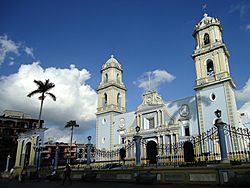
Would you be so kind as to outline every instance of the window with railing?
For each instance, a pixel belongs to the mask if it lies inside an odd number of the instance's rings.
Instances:
[[[207,69],[207,76],[213,76],[214,74],[214,65],[212,60],[210,59],[208,59],[206,63]]]

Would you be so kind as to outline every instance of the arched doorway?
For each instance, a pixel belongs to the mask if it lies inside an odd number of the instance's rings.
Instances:
[[[25,153],[24,160],[24,165],[25,167],[29,165],[30,158],[31,146],[31,142],[28,142],[26,145]]]
[[[157,154],[158,156],[157,148],[157,144],[156,142],[151,140],[152,141],[147,142],[146,148],[147,156],[147,160],[149,160],[149,164],[155,164],[157,161]]]
[[[193,144],[191,142],[187,141],[185,142],[183,148],[184,146],[184,161],[187,162],[193,162],[194,160],[194,153]]]

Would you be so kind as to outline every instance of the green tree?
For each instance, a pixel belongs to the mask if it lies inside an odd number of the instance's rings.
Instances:
[[[38,87],[37,89],[31,92],[27,95],[27,97],[31,97],[36,94],[40,94],[42,95],[37,98],[40,100],[41,100],[40,111],[39,113],[38,128],[40,128],[40,123],[41,119],[42,111],[44,100],[47,95],[51,97],[55,102],[56,100],[56,96],[48,91],[52,90],[51,89],[55,87],[55,84],[54,83],[50,83],[48,78],[47,80],[44,81],[46,82],[43,82],[39,80],[34,80],[34,82]]]
[[[70,147],[70,159],[71,157],[71,151],[72,143],[73,135],[73,131],[74,127],[79,127],[79,125],[75,123],[77,122],[73,120],[72,120],[68,122],[67,123],[65,126],[65,128],[69,128],[70,126],[71,130],[71,134]]]

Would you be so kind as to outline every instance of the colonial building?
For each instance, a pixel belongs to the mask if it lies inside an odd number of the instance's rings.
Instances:
[[[87,159],[87,145],[85,144],[79,144],[73,143],[70,148],[70,144],[66,143],[50,143],[46,142],[48,143],[44,143],[43,149],[41,152],[41,158],[43,162],[42,166],[47,166],[51,165],[54,166],[55,164],[56,152],[58,152],[57,157],[58,157],[57,162],[58,160],[58,165],[65,165],[68,159],[70,158],[71,160],[71,164],[81,164],[86,163]],[[94,154],[95,146],[93,145],[91,145],[91,151],[92,155],[91,156],[91,160],[94,161]]]
[[[1,171],[5,170],[6,160],[8,155],[10,155],[10,167],[13,167],[14,163],[15,163],[17,147],[18,143],[17,138],[18,138],[18,134],[34,129],[37,127],[38,121],[37,119],[33,119],[30,115],[22,112],[7,110],[6,109],[1,117],[0,115],[0,154],[1,152],[0,159],[0,171]],[[41,123],[40,127],[42,127],[43,123],[43,121],[41,121]]]
[[[229,63],[229,53],[223,39],[222,34],[223,30],[219,20],[205,14],[195,27],[193,34],[196,44],[192,57],[194,61],[196,78],[194,89],[196,95],[173,101],[165,101],[157,91],[147,91],[143,94],[143,98],[142,102],[135,111],[126,112],[126,88],[123,82],[123,71],[122,66],[114,56],[112,55],[102,67],[101,72],[101,81],[98,90],[98,103],[96,121],[96,148],[103,150],[114,150],[120,148],[133,142],[133,138],[136,126],[140,126],[140,134],[145,145],[142,149],[142,157],[146,157],[150,151],[154,150],[159,147],[169,145],[186,140],[191,136],[195,136],[205,132],[214,126],[215,117],[214,112],[219,108],[222,112],[222,119],[228,124],[233,127],[239,127],[239,121],[235,96],[235,84],[230,74]],[[167,152],[164,148],[163,152]]]

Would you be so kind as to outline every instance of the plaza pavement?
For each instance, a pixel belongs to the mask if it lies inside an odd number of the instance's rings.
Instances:
[[[61,185],[62,181],[56,181],[48,182],[42,181],[42,180],[38,182],[30,181],[23,182],[21,183],[16,180],[10,181],[1,179],[0,182],[0,188],[65,188],[115,188],[200,188],[198,187],[207,188],[215,187],[219,188],[223,188],[222,186],[202,185],[191,185],[175,184],[177,185],[171,184],[143,184],[114,182],[92,182],[74,181],[70,186],[68,182],[67,182],[63,185]]]

